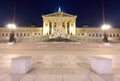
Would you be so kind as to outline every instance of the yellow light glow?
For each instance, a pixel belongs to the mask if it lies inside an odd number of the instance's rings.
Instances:
[[[16,25],[14,24],[9,24],[6,26],[10,29],[16,29]]]
[[[112,27],[108,24],[104,24],[103,26],[102,24],[102,29],[105,30],[107,30],[111,28]]]
[[[49,32],[49,27],[46,27],[46,31]]]
[[[71,26],[70,29],[71,33],[73,29]]]

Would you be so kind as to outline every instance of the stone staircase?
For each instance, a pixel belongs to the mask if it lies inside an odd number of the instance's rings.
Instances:
[[[17,42],[43,42],[45,40],[49,39],[49,36],[33,36],[35,37],[31,36],[33,37],[20,37],[16,38],[17,40]]]
[[[101,37],[93,37],[81,36],[70,36],[70,39],[76,41],[76,42],[87,43],[102,43],[103,42]]]
[[[75,36],[71,35],[71,36],[64,37],[72,41],[74,41],[80,43],[103,43],[103,38],[101,37],[93,37],[81,36],[77,35]],[[30,43],[37,42],[43,42],[51,38],[49,37],[51,36],[47,35],[45,36],[37,36],[23,37],[16,37],[16,42],[19,43],[29,43],[32,42]],[[120,39],[110,38],[109,37],[109,42],[112,43],[120,43]],[[5,38],[0,38],[0,43],[7,43],[9,39],[8,37],[3,37]]]

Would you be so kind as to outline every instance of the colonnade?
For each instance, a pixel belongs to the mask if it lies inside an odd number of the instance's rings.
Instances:
[[[45,20],[43,23],[43,35],[51,35],[57,31],[59,30],[60,31],[65,34],[71,35],[75,35],[76,33],[76,25],[75,21],[65,20],[61,20],[59,23],[58,20],[54,21],[55,20],[51,21],[53,20]]]

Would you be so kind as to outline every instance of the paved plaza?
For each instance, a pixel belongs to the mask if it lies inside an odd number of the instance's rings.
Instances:
[[[0,46],[0,81],[120,81],[120,44],[114,44],[106,45],[101,43],[97,44],[90,44],[72,43],[59,43],[53,42],[55,43],[35,43],[27,44],[21,43],[17,44],[9,45],[5,43],[1,43]],[[92,56],[106,57],[112,59],[113,73],[111,74],[98,74],[91,70],[90,65],[90,60]],[[32,56],[32,70],[26,74],[12,74],[11,71],[11,59],[19,56]]]

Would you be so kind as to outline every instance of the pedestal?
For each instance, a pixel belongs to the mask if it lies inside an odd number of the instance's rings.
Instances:
[[[101,57],[92,57],[91,60],[91,69],[97,73],[100,74],[111,74],[112,72],[112,60],[107,58]]]
[[[11,64],[11,72],[14,73],[20,73],[24,74],[30,71],[32,67],[32,63],[31,56],[21,56],[19,57],[13,58]]]

